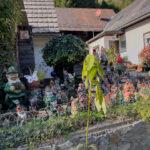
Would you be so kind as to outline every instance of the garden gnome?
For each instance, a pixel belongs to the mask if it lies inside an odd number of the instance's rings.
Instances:
[[[80,107],[84,108],[85,107],[86,95],[86,91],[82,83],[80,83],[77,91],[79,103],[80,105]]]
[[[134,96],[135,92],[135,89],[133,83],[129,81],[127,81],[124,86],[123,91],[124,97],[126,102],[136,101],[135,100],[135,94]]]
[[[58,90],[56,96],[58,104],[61,104],[62,99],[61,94],[61,90]]]
[[[27,118],[27,115],[23,108],[24,107],[22,107],[18,105],[16,109],[17,114],[21,123],[20,125],[22,125],[23,121],[24,123]]]
[[[72,96],[71,98],[71,102],[72,100],[71,105],[71,113],[74,117],[77,113],[78,115],[79,110],[78,112],[79,107],[78,102],[79,102],[77,97],[75,100]]]
[[[21,82],[19,78],[18,73],[15,67],[11,66],[13,67],[8,68],[7,74],[6,74],[8,81],[5,86],[4,91],[6,92],[6,96],[5,98],[7,105],[8,103],[9,109],[13,109],[14,108],[18,105],[21,104],[19,105],[24,105],[25,103],[25,87],[22,82]]]
[[[68,98],[64,90],[61,90],[61,93],[62,103],[67,103],[68,102]]]
[[[56,113],[57,105],[57,100],[53,93],[49,87],[48,85],[45,89],[45,98],[44,96],[46,106],[52,113]]]

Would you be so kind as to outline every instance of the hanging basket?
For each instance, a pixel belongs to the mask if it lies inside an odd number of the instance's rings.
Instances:
[[[30,90],[38,89],[40,86],[40,81],[35,81],[33,82],[28,84]]]

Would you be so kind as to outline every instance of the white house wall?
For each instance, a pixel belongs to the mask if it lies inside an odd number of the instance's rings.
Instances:
[[[101,38],[89,44],[89,54],[92,54],[93,53],[93,49],[98,46],[99,46],[99,49],[102,45],[104,48],[104,37]]]
[[[128,58],[132,63],[139,64],[138,54],[139,54],[144,47],[144,43],[143,34],[150,31],[150,19],[146,19],[148,20],[143,21],[128,28],[127,28],[125,32],[126,36],[126,40],[127,54]]]
[[[45,78],[51,78],[50,72],[51,73],[53,71],[53,67],[50,67],[46,65],[42,57],[42,50],[47,42],[52,38],[49,36],[36,36],[33,38],[34,42],[34,49],[35,65],[37,70],[41,65],[41,67],[43,71],[47,71],[46,74]]]

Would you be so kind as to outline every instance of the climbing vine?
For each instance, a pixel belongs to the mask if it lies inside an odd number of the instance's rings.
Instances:
[[[15,37],[15,32],[17,25],[18,22],[19,24],[19,19],[20,13],[18,3],[17,5],[17,0],[0,0],[0,89],[2,85],[2,73],[5,66],[8,66],[14,62],[14,55]]]

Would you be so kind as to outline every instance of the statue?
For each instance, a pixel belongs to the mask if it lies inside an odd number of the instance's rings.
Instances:
[[[52,91],[51,90],[51,89],[48,85],[45,89],[45,98],[44,96],[46,106],[48,110],[49,109],[52,113],[56,113],[57,109],[56,111],[57,107],[57,100]]]
[[[8,80],[8,81],[5,86],[4,90],[6,93],[5,99],[7,104],[9,107],[9,109],[13,109],[17,107],[19,105],[26,105],[25,96],[26,96],[25,91],[25,87],[22,82],[21,82],[19,78],[18,73],[15,67],[14,68],[13,66],[9,68],[6,75]]]
[[[84,85],[81,83],[80,82],[77,92],[79,103],[81,108],[84,109],[86,107],[87,101],[86,103],[87,99],[86,92]]]
[[[72,116],[74,116],[78,114],[79,112],[79,103],[78,98],[74,99],[75,98],[71,97],[71,112]]]

